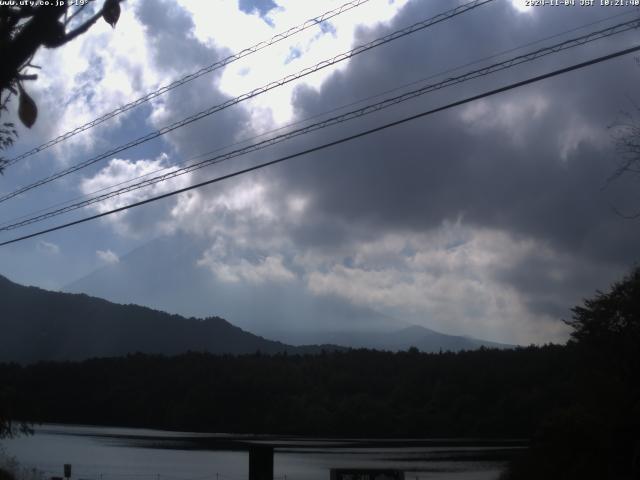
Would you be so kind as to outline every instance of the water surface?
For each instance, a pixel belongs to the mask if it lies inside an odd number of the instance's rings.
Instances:
[[[266,443],[275,446],[274,473],[275,478],[291,480],[328,480],[330,468],[383,468],[404,470],[407,479],[460,480],[496,480],[509,459],[521,446],[519,442],[485,442],[478,440],[412,440],[316,439],[293,437],[224,435],[137,429],[58,425],[43,425],[35,428],[34,436],[21,437],[3,442],[5,453],[16,458],[24,468],[42,471],[46,478],[62,475],[64,463],[72,464],[72,480],[244,480],[248,478],[248,456],[246,445],[250,443]]]

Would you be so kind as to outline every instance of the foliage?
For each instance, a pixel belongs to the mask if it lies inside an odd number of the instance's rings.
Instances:
[[[619,163],[615,171],[609,178],[609,182],[620,178],[624,176],[630,176],[636,179],[640,178],[640,105],[634,104],[635,112],[626,111],[621,113],[620,117],[616,122],[609,126],[616,151],[619,158]],[[616,211],[621,217],[629,219],[635,219],[640,218],[640,210],[633,213],[622,213],[616,209]]]
[[[505,478],[519,480],[538,478],[559,479],[615,479],[638,478],[640,473],[640,367],[640,268],[636,267],[622,280],[613,284],[609,292],[597,292],[595,296],[573,309],[573,319],[567,322],[573,329],[568,348],[574,350],[577,363],[575,388],[576,398],[570,407],[549,416],[541,423],[533,440],[531,451],[515,464]]]
[[[34,68],[41,68],[30,63],[38,49],[43,46],[47,48],[58,48],[86,32],[101,17],[114,28],[120,13],[120,0],[105,0],[101,8],[91,15],[84,10],[94,2],[82,1],[72,3],[77,6],[74,11],[69,5],[73,2],[50,2],[35,7],[32,2],[3,2],[0,6],[0,58],[2,58],[2,69],[0,69],[0,118],[7,110],[7,106],[13,95],[17,96],[19,101],[18,112],[19,120],[30,129],[37,119],[37,104],[24,89],[24,82],[36,80],[38,75],[28,72]],[[2,122],[0,126],[0,151],[12,145],[17,135],[14,125],[9,122]],[[6,160],[0,157],[0,174],[6,164]]]
[[[573,315],[573,320],[567,322],[573,329],[571,336],[574,342],[584,347],[600,352],[604,358],[612,356],[630,358],[637,354],[640,343],[640,267],[637,267],[621,281],[614,283],[609,293],[597,292],[594,298],[586,300],[583,306],[577,306],[572,309]]]
[[[9,472],[3,469],[0,469],[0,480],[15,480],[12,474]]]
[[[571,341],[565,346],[552,345],[504,350],[485,349],[456,353],[424,354],[414,349],[399,353],[353,350],[312,355],[286,354],[217,355],[193,352],[172,357],[144,354],[70,362],[43,362],[29,365],[0,364],[0,381],[11,408],[10,418],[24,421],[98,424],[200,431],[318,435],[424,437],[508,437],[531,438],[531,448],[508,471],[506,479],[629,479],[640,473],[640,401],[639,336],[640,268],[635,269],[606,293],[600,292],[573,310]],[[92,310],[80,310],[87,320],[99,310],[108,316],[116,314],[107,303],[80,296],[51,296],[48,310],[57,313],[68,298],[81,298]],[[127,312],[148,316],[147,327],[159,312],[144,309]],[[11,290],[8,300],[32,293],[38,289]]]
[[[529,437],[547,412],[565,408],[574,401],[571,386],[573,375],[571,351],[560,345],[503,350],[481,350],[469,352],[435,354],[358,350],[310,355],[261,355],[219,356],[202,353],[192,353],[171,357],[138,354],[117,358],[94,359],[81,362],[49,362],[32,365],[0,364],[0,384],[10,385],[16,392],[17,417],[42,422],[81,423],[222,432],[320,435],[420,437]]]
[[[46,476],[45,476],[44,472],[34,468],[27,468],[20,464],[15,457],[7,455],[0,445],[0,480],[44,480]]]
[[[16,420],[15,406],[16,398],[16,391],[11,386],[0,384],[0,439],[13,437],[19,434],[28,434],[32,433],[28,422],[26,421]]]

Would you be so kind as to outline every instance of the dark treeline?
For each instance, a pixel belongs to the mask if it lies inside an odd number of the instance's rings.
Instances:
[[[529,437],[531,447],[513,463],[504,477],[511,480],[546,479],[640,479],[640,266],[605,293],[600,292],[573,310],[571,339],[566,346],[553,345],[505,350],[485,349],[455,353],[427,354],[414,349],[397,353],[357,350],[308,355],[214,355],[210,353],[188,353],[172,357],[144,354],[71,362],[46,362],[28,365],[0,363],[0,434],[12,431],[10,419],[37,422],[79,423],[218,432],[383,437]]]
[[[119,358],[94,359],[76,363],[43,363],[27,366],[0,364],[0,384],[11,392],[12,416],[32,421],[112,425],[216,432],[327,435],[400,436],[438,437],[445,436],[529,437],[544,417],[573,403],[576,395],[576,359],[570,347],[547,346],[505,350],[483,350],[457,353],[427,354],[413,350],[396,353],[362,350],[314,355],[264,355],[218,356],[202,353],[192,353],[171,357],[138,354]]]

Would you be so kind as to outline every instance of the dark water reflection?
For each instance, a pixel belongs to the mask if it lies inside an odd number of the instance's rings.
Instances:
[[[290,480],[328,480],[330,468],[391,468],[404,470],[407,479],[462,480],[491,480],[497,478],[508,460],[521,447],[523,442],[467,440],[383,440],[375,441],[359,439],[344,440],[189,433],[152,430],[79,426],[45,425],[36,428],[36,435],[5,441],[4,448],[7,454],[15,457],[25,467],[41,470],[47,476],[62,476],[63,463],[73,464],[73,480],[245,480],[248,476],[248,457],[246,446],[250,443],[267,443],[275,446],[274,469],[275,477]]]

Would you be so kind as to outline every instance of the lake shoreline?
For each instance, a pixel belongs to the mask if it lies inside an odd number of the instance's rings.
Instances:
[[[519,438],[431,438],[395,437],[363,438],[343,436],[324,436],[263,434],[218,433],[208,432],[189,432],[150,428],[141,429],[123,426],[90,425],[55,423],[43,423],[35,427],[36,431],[56,435],[72,434],[79,437],[83,436],[110,439],[120,439],[133,442],[155,442],[160,441],[184,445],[204,446],[217,450],[225,450],[232,446],[241,447],[236,449],[242,450],[248,445],[258,443],[271,445],[279,449],[296,448],[316,448],[322,447],[343,448],[373,448],[450,447],[482,447],[527,448],[530,440]],[[122,430],[140,430],[137,434],[122,434]],[[92,431],[98,429],[102,432]],[[107,430],[114,429],[112,433]]]
[[[248,459],[248,448],[253,445],[271,445],[274,449],[275,474],[303,480],[308,479],[328,478],[331,468],[390,468],[412,473],[410,478],[495,480],[504,469],[508,461],[526,448],[522,439],[406,439],[378,439],[257,435],[214,434],[92,426],[72,424],[43,424],[35,427],[33,435],[6,441],[7,452],[15,457],[26,468],[37,468],[45,477],[59,476],[63,463],[72,463],[76,477],[91,480],[146,480],[185,480],[213,478],[217,475],[240,479],[247,477]]]

